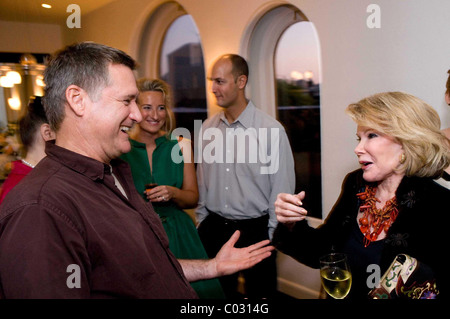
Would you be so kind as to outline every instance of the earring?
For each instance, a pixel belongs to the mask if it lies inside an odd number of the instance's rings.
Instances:
[[[400,164],[404,164],[406,160],[406,157],[404,153],[403,152],[400,158]]]

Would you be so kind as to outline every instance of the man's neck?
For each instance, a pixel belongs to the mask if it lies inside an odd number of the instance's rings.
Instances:
[[[58,146],[87,157],[88,157],[109,165],[110,159],[106,158],[102,158],[97,155],[98,153],[94,148],[92,141],[87,139],[85,135],[81,133],[79,128],[75,126],[70,127],[62,127],[57,133],[55,143]]]
[[[246,98],[242,99],[237,103],[225,109],[224,110],[224,114],[227,120],[230,124],[234,122],[246,108],[249,102]]]

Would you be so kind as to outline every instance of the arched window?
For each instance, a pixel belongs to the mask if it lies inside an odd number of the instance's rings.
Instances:
[[[310,215],[322,219],[321,155],[320,132],[320,50],[316,32],[313,25],[299,9],[291,5],[284,5],[275,7],[263,9],[246,30],[241,45],[241,50],[249,63],[250,72],[248,90],[247,95],[254,101],[256,106],[279,120],[284,126],[288,135],[294,155],[296,170],[296,193],[304,189],[308,194],[303,203]],[[306,61],[310,62],[303,66]]]
[[[138,77],[160,78],[168,82],[171,86],[174,97],[174,110],[176,126],[189,129],[193,137],[194,120],[205,120],[207,115],[205,81],[206,81],[201,41],[193,19],[180,4],[171,1],[161,5],[150,13],[143,27],[138,40],[139,45],[137,53],[140,66],[138,70]]]

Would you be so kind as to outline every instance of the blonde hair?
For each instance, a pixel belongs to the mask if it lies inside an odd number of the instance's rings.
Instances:
[[[450,163],[449,142],[440,130],[440,119],[438,113],[430,106],[420,99],[410,94],[399,92],[386,92],[370,96],[347,107],[346,112],[358,125],[372,128],[382,133],[392,137],[404,147],[405,159],[400,168],[408,176],[431,177],[436,178],[442,175],[443,171]]]
[[[169,84],[164,81],[159,79],[154,79],[142,78],[137,81],[137,87],[140,92],[153,91],[162,93],[165,104],[166,114],[165,123],[163,129],[167,135],[165,136],[170,136],[171,132],[175,129],[175,119],[174,114],[172,110],[172,97],[171,90]]]

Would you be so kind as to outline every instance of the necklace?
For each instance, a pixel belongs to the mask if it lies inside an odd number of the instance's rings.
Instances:
[[[36,167],[34,166],[36,165],[33,165],[25,160],[23,159],[20,160],[26,165],[32,168]]]
[[[364,247],[367,247],[371,242],[376,241],[383,230],[387,233],[388,230],[395,220],[398,214],[397,201],[395,196],[387,202],[384,207],[380,209],[376,208],[376,203],[381,201],[375,197],[377,187],[367,186],[366,187],[365,191],[356,195],[362,201],[362,205],[360,207],[360,211],[364,214],[359,220],[359,227],[364,236]]]

